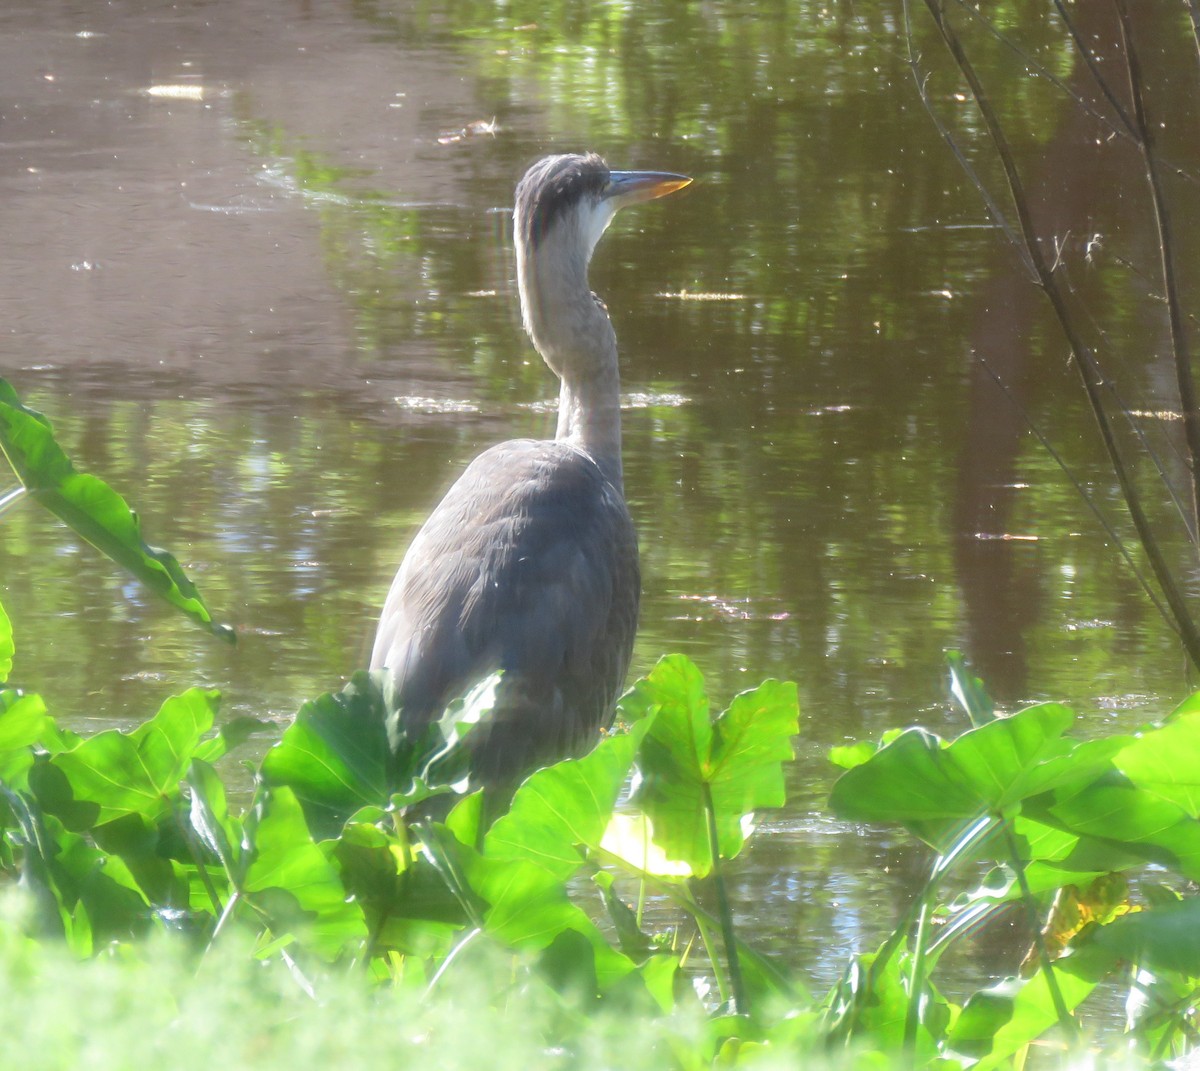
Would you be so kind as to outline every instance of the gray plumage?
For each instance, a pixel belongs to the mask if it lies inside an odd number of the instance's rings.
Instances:
[[[492,717],[468,734],[473,783],[509,789],[531,769],[583,751],[610,722],[632,651],[640,589],[636,537],[623,495],[616,340],[606,311],[587,285],[587,267],[593,248],[619,206],[672,192],[691,181],[680,176],[649,172],[610,172],[598,155],[546,157],[533,165],[517,187],[514,231],[523,322],[534,344],[561,382],[557,432],[554,441],[515,440],[492,447],[477,457],[441,501],[410,545],[383,608],[371,666],[391,670],[403,733],[418,733],[452,701],[499,668],[503,672]]]

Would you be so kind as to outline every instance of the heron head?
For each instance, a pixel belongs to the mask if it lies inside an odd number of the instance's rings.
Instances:
[[[515,219],[518,243],[524,247],[526,254],[534,254],[552,238],[565,242],[564,255],[575,254],[585,266],[596,244],[618,209],[631,204],[660,197],[687,186],[692,179],[678,174],[648,171],[611,171],[599,155],[589,153],[547,156],[532,164],[517,186]]]

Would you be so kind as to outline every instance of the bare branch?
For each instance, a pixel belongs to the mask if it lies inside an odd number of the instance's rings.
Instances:
[[[1173,617],[1191,662],[1200,669],[1200,633],[1191,617],[1184,595],[1164,557],[1128,467],[1121,453],[1112,424],[1104,407],[1101,395],[1103,382],[1091,353],[1080,336],[1070,315],[1062,289],[1043,257],[1022,181],[1002,126],[983,85],[956,32],[945,16],[943,0],[925,0],[926,7],[970,89],[1003,168],[1020,227],[1025,249],[1032,263],[1038,282],[1050,301],[1067,341],[1104,445],[1143,549]]]
[[[1191,530],[1194,536],[1200,535],[1200,422],[1188,343],[1178,291],[1173,234],[1156,158],[1153,130],[1147,120],[1141,88],[1141,71],[1125,0],[1114,0],[1119,20],[1134,112],[1134,121],[1152,200],[1158,232],[1162,274],[1167,304],[1177,382],[1188,452],[1187,462],[1192,480],[1192,507]]]

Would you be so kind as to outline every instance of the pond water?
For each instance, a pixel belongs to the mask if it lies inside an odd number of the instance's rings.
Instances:
[[[919,102],[897,4],[771,3],[334,3],[11,0],[0,11],[0,373],[51,419],[76,464],[107,479],[137,506],[149,541],[172,549],[240,640],[236,651],[205,638],[30,504],[5,516],[0,531],[0,596],[17,629],[16,683],[44,693],[53,711],[78,730],[133,725],[189,684],[220,687],[226,712],[287,721],[301,700],[335,687],[366,660],[379,606],[413,530],[474,453],[506,437],[552,434],[555,385],[520,329],[508,211],[516,178],[539,153],[598,149],[614,166],[682,171],[696,180],[683,194],[623,213],[596,251],[591,281],[612,312],[622,352],[626,486],[641,541],[645,591],[634,673],[674,650],[697,660],[717,701],[772,675],[798,682],[803,713],[790,802],[739,864],[738,908],[765,945],[824,981],[889,927],[928,863],[901,835],[844,826],[824,814],[829,746],[916,722],[947,733],[965,727],[947,697],[944,650],[962,649],[1005,707],[1051,697],[1075,705],[1086,732],[1161,715],[1189,689],[1180,649],[1064,472],[1029,428],[1036,425],[1128,539],[1128,526],[1058,326]],[[1156,255],[1137,158],[1099,120],[976,26],[974,41],[1012,130],[1037,217],[1138,424],[1178,474],[1164,313],[1154,299]],[[929,25],[917,24],[933,102],[995,190],[998,171]],[[1167,153],[1189,168],[1197,151],[1174,133],[1196,119],[1192,76],[1155,82]],[[1058,27],[1015,36],[1070,91],[1096,100]],[[1176,16],[1133,4],[1162,71],[1189,68]],[[1000,934],[985,969],[1012,969],[1024,950]],[[1146,471],[1152,514],[1168,525],[1165,492]],[[1180,263],[1198,263],[1192,226]]]

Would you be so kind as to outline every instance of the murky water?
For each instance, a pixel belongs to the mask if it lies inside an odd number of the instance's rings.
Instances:
[[[0,530],[0,595],[17,628],[17,678],[75,727],[135,724],[169,694],[197,682],[221,688],[227,712],[287,719],[302,699],[333,687],[365,660],[378,608],[413,529],[473,454],[507,436],[552,434],[555,386],[520,330],[507,212],[517,177],[540,152],[596,148],[616,166],[674,169],[697,179],[686,193],[623,214],[599,246],[591,277],[616,322],[623,362],[626,486],[642,543],[645,592],[635,671],[674,649],[694,657],[719,700],[770,675],[798,681],[803,713],[791,804],[741,864],[738,902],[766,943],[823,979],[884,930],[925,863],[900,839],[848,828],[822,816],[830,745],[916,721],[952,732],[963,726],[946,698],[942,651],[962,648],[1004,703],[1063,698],[1093,725],[1132,724],[1163,711],[1187,690],[1178,648],[1057,464],[1028,430],[1026,412],[1126,532],[1113,483],[1056,326],[925,113],[913,88],[897,6],[780,0],[765,4],[317,4],[256,1],[91,4],[40,0],[0,9],[0,372],[51,418],[76,462],[121,489],[140,510],[148,537],[179,555],[220,617],[240,629],[236,652],[205,639],[30,505],[6,516]],[[985,66],[1018,88],[1003,96],[1040,218],[1097,336],[1116,354],[1126,406],[1149,415],[1171,406],[1161,313],[1151,301],[1154,247],[1146,225],[1135,155],[1110,148],[1104,125],[1041,82],[1018,79],[1019,62],[984,36]],[[1072,89],[1085,75],[1052,32],[1024,44]],[[1187,125],[1195,110],[1191,83],[1164,81],[1152,103]],[[930,89],[948,121],[970,119],[956,82],[942,71]],[[1144,3],[1135,7],[1168,66],[1178,35]],[[1137,418],[1176,470],[1168,422]],[[1173,122],[1163,135],[1181,167],[1195,160]],[[996,167],[977,142],[967,146],[990,182]],[[989,962],[1015,963],[1022,950],[1012,943]],[[921,41],[935,67],[939,48],[924,26]]]

